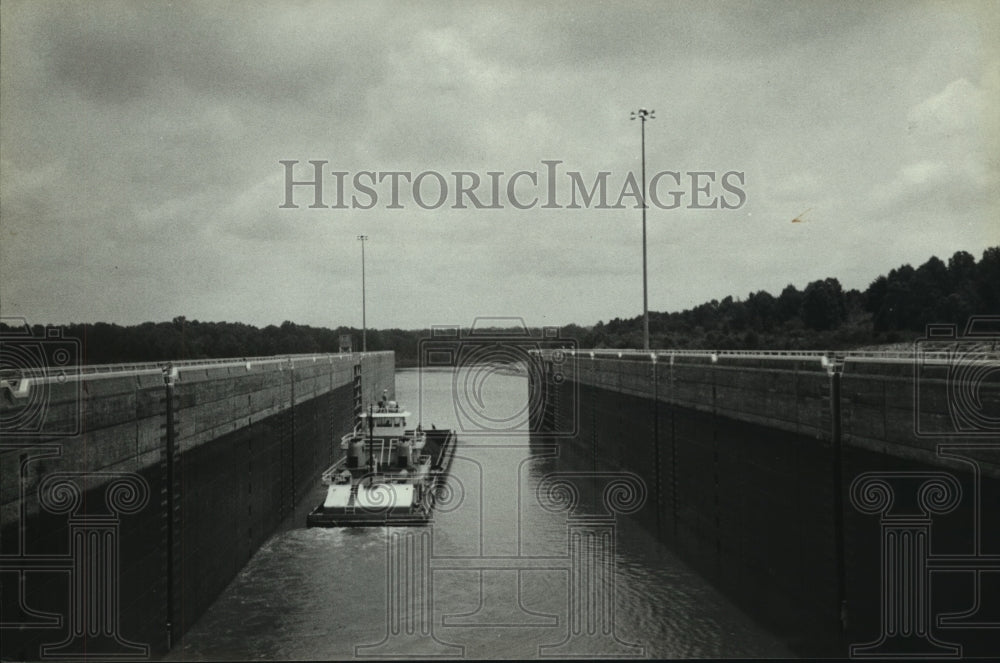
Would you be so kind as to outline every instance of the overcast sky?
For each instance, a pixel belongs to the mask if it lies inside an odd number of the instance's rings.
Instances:
[[[58,2],[3,0],[0,42],[0,304],[3,316],[24,316],[32,323],[163,321],[181,315],[200,320],[361,326],[361,233],[366,234],[367,324],[377,328],[471,323],[476,316],[523,316],[530,325],[589,324],[642,313],[642,213],[627,196],[619,209],[566,209],[572,189],[566,171],[578,171],[589,186],[605,170],[612,206],[632,172],[640,174],[640,122],[629,121],[630,110],[656,109],[646,128],[647,174],[676,170],[683,185],[661,179],[661,200],[668,189],[686,191],[677,209],[648,209],[649,309],[679,310],[702,302],[836,276],[844,286],[864,289],[876,275],[905,264],[1000,245],[1000,50],[1000,2],[397,2],[233,3]],[[438,209],[421,209],[402,180],[399,209],[390,208],[388,179],[376,187],[380,200],[370,209],[352,208],[352,177],[360,171],[438,172],[448,178],[449,200]],[[454,171],[502,172],[499,209],[454,209]],[[335,171],[345,172],[346,208],[311,209],[312,187],[294,187],[295,209],[285,209],[284,159],[297,161],[296,180],[312,179],[310,160],[324,160],[324,205],[337,204]],[[692,209],[691,171],[742,172],[744,201],[713,183],[703,201],[722,195],[736,208]],[[522,175],[515,192],[522,202],[541,196],[531,209],[515,209],[506,198],[506,181],[519,169],[538,174],[537,188]],[[560,209],[543,209],[548,184],[545,160],[561,160],[554,184]],[[438,185],[428,179],[422,195],[434,203]]]

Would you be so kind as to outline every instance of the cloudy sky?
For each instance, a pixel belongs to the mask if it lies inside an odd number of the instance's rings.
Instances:
[[[368,325],[381,328],[470,323],[477,316],[522,316],[531,325],[589,324],[642,313],[641,214],[632,195],[615,207],[630,172],[640,173],[640,126],[628,114],[642,106],[656,111],[646,128],[647,172],[677,171],[681,184],[662,178],[660,200],[669,204],[668,190],[684,192],[676,209],[648,209],[649,301],[651,310],[678,310],[706,301],[834,276],[859,290],[891,267],[966,250],[977,256],[1000,241],[1000,49],[1000,4],[993,2],[438,2],[218,2],[69,2],[4,0],[0,16],[0,304],[3,316],[23,316],[33,323],[163,321],[179,315],[202,320],[361,326],[361,246],[355,235],[366,234]],[[436,210],[437,179],[425,176],[419,205],[405,179],[393,208],[388,178],[376,186],[377,204],[352,185],[359,172],[442,173],[449,198]],[[499,173],[498,209],[455,209],[455,171],[474,172],[484,181],[476,196],[490,204],[489,172]],[[297,161],[295,181],[312,179],[310,160],[325,161],[323,209],[313,208],[313,187],[293,187],[294,209],[285,208],[284,160]],[[589,186],[607,171],[608,208],[569,209],[572,170]],[[536,174],[519,178],[514,197],[537,205],[517,210],[507,198],[506,184],[517,170]],[[742,172],[744,201],[719,186],[727,171]],[[716,172],[705,193],[691,192],[693,171]],[[704,204],[721,196],[736,208],[691,209],[693,194]],[[335,171],[343,172],[346,203],[339,206]],[[542,208],[551,184],[560,208]],[[561,161],[551,183],[543,160]]]

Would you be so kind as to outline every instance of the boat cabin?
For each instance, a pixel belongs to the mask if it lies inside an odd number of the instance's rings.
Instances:
[[[402,436],[406,431],[406,418],[412,415],[407,411],[401,411],[395,401],[389,401],[388,404],[381,404],[370,412],[362,412],[359,416],[362,421],[361,430],[366,433],[369,425],[367,421],[370,415],[374,422],[372,433],[375,436]]]
[[[428,458],[422,452],[428,435],[419,425],[414,429],[407,429],[406,422],[411,413],[400,408],[395,401],[384,401],[376,407],[372,406],[369,410],[358,415],[359,420],[353,432],[342,437],[341,448],[347,451],[345,467],[350,470],[379,469],[392,467],[402,470],[428,462]],[[333,480],[333,476],[323,478]]]

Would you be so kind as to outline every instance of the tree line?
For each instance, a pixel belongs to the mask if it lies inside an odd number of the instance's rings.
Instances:
[[[745,299],[723,298],[679,312],[650,312],[650,345],[655,348],[756,349],[844,349],[914,340],[922,336],[927,323],[950,323],[962,327],[971,315],[1000,315],[1000,246],[987,249],[978,262],[968,252],[958,251],[946,263],[934,256],[915,269],[906,264],[876,278],[864,291],[844,290],[836,277],[815,280],[800,290],[792,283],[775,296],[763,290],[749,293]],[[203,322],[179,316],[170,321],[126,326],[109,323],[73,323],[62,326],[62,336],[80,341],[80,362],[90,364],[338,352],[341,334],[351,334],[355,351],[361,349],[361,329],[342,326],[335,329],[296,324],[290,321],[261,328],[239,322]],[[642,348],[642,315],[584,326],[571,324],[562,328],[560,337],[582,348]],[[395,350],[398,366],[418,364],[421,340],[430,338],[430,330],[367,329],[367,350]],[[35,338],[44,338],[45,328],[38,324],[31,329]],[[0,330],[5,336],[19,330],[0,324]],[[540,329],[531,329],[532,336],[541,337]]]
[[[729,296],[721,301],[714,300],[680,312],[650,312],[650,346],[656,348],[770,349],[849,349],[863,346],[912,341],[922,337],[928,324],[953,324],[963,329],[971,315],[1000,315],[1000,246],[986,249],[978,263],[969,252],[957,251],[946,263],[934,256],[916,268],[906,264],[876,278],[864,291],[843,289],[838,279],[831,277],[809,283],[801,290],[791,283],[776,297],[764,290],[752,292],[742,301]],[[581,347],[633,348],[642,346],[642,316],[599,323],[579,336]]]

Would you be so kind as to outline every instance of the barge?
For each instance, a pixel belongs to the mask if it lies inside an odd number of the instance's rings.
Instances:
[[[406,427],[410,413],[401,409],[396,401],[383,401],[360,414],[352,432],[342,437],[341,446],[346,454],[323,473],[322,480],[327,487],[325,500],[307,515],[307,527],[377,526],[392,525],[410,526],[426,524],[431,520],[439,487],[447,480],[457,443],[457,436],[453,430],[431,428],[425,431],[420,424],[411,429]]]

